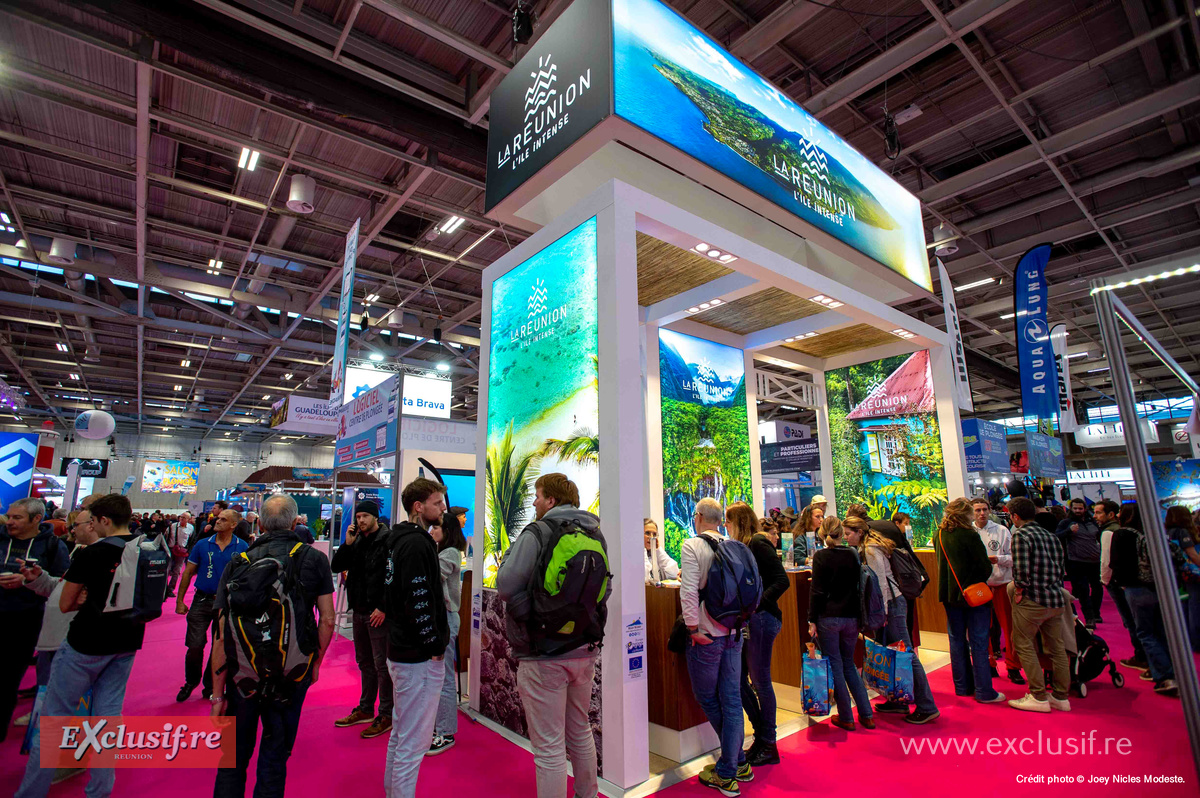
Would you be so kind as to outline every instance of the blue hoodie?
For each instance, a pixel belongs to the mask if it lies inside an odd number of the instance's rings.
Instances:
[[[19,569],[18,559],[37,563],[53,577],[63,576],[70,563],[68,547],[54,535],[52,525],[46,521],[39,525],[39,532],[32,539],[22,540],[11,537],[5,527],[0,527],[0,557],[6,573],[16,573]],[[17,589],[0,589],[0,613],[18,612],[44,608],[47,599],[25,586]]]

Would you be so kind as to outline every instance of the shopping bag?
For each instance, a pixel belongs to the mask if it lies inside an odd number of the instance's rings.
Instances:
[[[914,702],[913,652],[883,645],[868,638],[865,641],[865,652],[863,668],[863,679],[866,686],[876,690],[887,700],[910,703]]]
[[[34,741],[40,736],[40,718],[42,707],[48,687],[42,684],[38,689],[30,717],[30,721],[25,733],[19,753],[26,756],[31,752]],[[86,717],[91,716],[92,690],[89,688],[78,704],[74,715],[78,717]]]
[[[893,691],[897,652],[869,638],[865,638],[865,653],[863,663],[863,679],[865,686],[869,689],[874,689],[884,696],[890,696]]]
[[[891,700],[906,703],[915,703],[913,665],[915,654],[911,651],[895,651],[895,666],[892,692],[889,696]]]
[[[805,714],[816,716],[830,715],[834,699],[834,690],[829,661],[823,658],[815,659],[806,654],[802,658],[802,707]]]

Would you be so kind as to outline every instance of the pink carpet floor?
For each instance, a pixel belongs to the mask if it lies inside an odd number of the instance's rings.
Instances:
[[[927,727],[910,727],[895,716],[878,716],[878,729],[848,733],[822,722],[781,742],[782,765],[757,769],[755,782],[743,785],[743,795],[776,797],[847,791],[865,795],[982,796],[1024,794],[1080,794],[1096,785],[1018,784],[1017,776],[1183,776],[1187,783],[1171,785],[1113,784],[1101,786],[1101,795],[1194,796],[1198,794],[1180,702],[1153,694],[1150,685],[1125,668],[1126,687],[1115,690],[1105,676],[1093,682],[1087,699],[1072,699],[1073,712],[1048,715],[1015,712],[1004,705],[983,706],[954,695],[949,666],[931,674],[931,683],[943,716]],[[361,741],[358,728],[336,729],[332,721],[352,709],[359,691],[352,643],[337,637],[321,671],[320,682],[308,693],[297,743],[289,767],[288,795],[315,798],[343,795],[365,798],[382,795],[383,764],[388,736]],[[535,796],[532,758],[527,752],[461,714],[457,746],[441,756],[424,759],[417,793],[419,797]],[[171,614],[148,627],[146,645],[135,662],[124,710],[130,715],[203,714],[208,708],[197,692],[189,702],[178,704],[173,699],[182,681],[184,618]],[[1095,739],[1127,737],[1132,748],[1129,755],[1061,756],[982,753],[988,738],[1082,737],[1095,730]],[[212,789],[212,771],[124,770],[118,772],[114,796],[210,796]],[[26,760],[18,754],[18,729],[0,747],[0,795],[10,795],[18,783]],[[905,754],[902,741],[935,740],[980,738],[981,753]],[[1118,658],[1130,655],[1130,646],[1110,603],[1099,633],[1108,640]],[[669,796],[716,795],[693,779],[663,791]],[[83,795],[84,776],[51,788],[51,798]],[[1012,698],[1025,692],[1001,678],[996,684]],[[22,702],[17,712],[27,711],[29,702]]]

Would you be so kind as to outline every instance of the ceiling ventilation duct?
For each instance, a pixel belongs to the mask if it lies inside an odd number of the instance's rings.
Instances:
[[[50,251],[47,257],[47,262],[59,265],[70,265],[74,263],[76,247],[76,243],[69,240],[58,238],[54,238],[52,242]]]
[[[314,211],[315,181],[311,176],[300,174],[294,174],[291,180],[287,207],[294,212],[304,214],[310,214]]]

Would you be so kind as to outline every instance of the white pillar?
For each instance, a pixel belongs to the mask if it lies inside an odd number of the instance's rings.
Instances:
[[[957,399],[954,371],[953,354],[948,346],[930,346],[929,351],[931,373],[936,401],[937,417],[940,429],[948,496],[950,500],[968,496],[967,471],[964,448],[962,439],[961,420]]]
[[[752,498],[751,504],[760,518],[765,514],[761,465],[760,442],[758,432],[757,399],[757,383],[753,352],[744,350],[745,378],[748,425],[749,452],[752,482],[751,492]]]
[[[645,630],[645,606],[642,523],[645,509],[637,499],[646,491],[646,405],[643,401],[639,312],[637,297],[637,262],[635,212],[617,201],[597,213],[598,256],[600,457],[600,516],[614,578],[602,658],[603,779],[621,788],[633,787],[649,778],[647,679],[644,657],[640,679],[628,680],[624,640],[626,627],[636,622]]]
[[[663,490],[661,392],[659,361],[659,326],[651,322],[644,325],[642,339],[646,356],[644,388],[645,451],[644,462],[646,466],[646,500],[647,516],[655,519],[659,524],[665,539],[665,511]]]
[[[818,399],[818,405],[816,409],[816,421],[819,450],[821,481],[821,493],[827,501],[826,515],[837,515],[838,510],[834,487],[832,448],[830,429],[825,375],[825,371],[813,371],[812,376]]]

